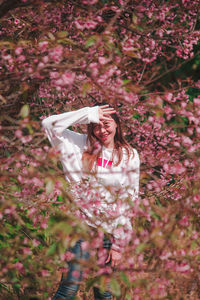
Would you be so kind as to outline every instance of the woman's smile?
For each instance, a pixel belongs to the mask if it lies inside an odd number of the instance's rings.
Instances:
[[[116,133],[117,124],[116,123],[114,120],[115,119],[110,118],[110,120],[105,122],[102,123],[104,124],[96,124],[93,129],[93,132],[97,139],[101,141],[105,147],[106,146],[108,148],[113,148],[114,146],[114,137]]]
[[[102,140],[106,140],[108,138],[109,134],[104,135],[100,136],[101,141]]]

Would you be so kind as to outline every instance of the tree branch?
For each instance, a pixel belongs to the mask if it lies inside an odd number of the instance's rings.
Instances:
[[[25,2],[20,1],[22,0],[5,0],[0,2],[0,18],[2,18],[10,11],[17,8],[22,7],[26,7],[32,5],[40,5],[40,1],[36,1],[32,0]],[[54,2],[51,0],[45,0],[45,2]],[[59,0],[55,2],[60,2]]]
[[[177,70],[185,64],[192,60],[198,55],[200,54],[200,51],[198,51],[194,56],[180,63],[176,66],[173,66],[172,68],[161,74],[149,81],[143,84],[146,86],[150,85],[155,82],[159,80],[169,73],[170,73]]]
[[[34,3],[34,1],[24,2],[19,1],[21,0],[6,0],[2,2],[0,6],[0,18],[4,17],[9,11],[19,7],[25,7],[30,5]]]

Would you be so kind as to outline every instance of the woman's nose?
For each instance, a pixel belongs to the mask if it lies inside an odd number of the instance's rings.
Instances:
[[[106,131],[103,125],[102,127],[101,125],[100,129],[100,133],[104,133]]]

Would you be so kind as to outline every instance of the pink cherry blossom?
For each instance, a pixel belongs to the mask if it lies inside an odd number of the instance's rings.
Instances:
[[[64,84],[69,85],[73,84],[73,83],[75,79],[75,73],[67,72],[66,72],[62,75],[61,79],[62,78]]]
[[[17,47],[15,50],[15,54],[18,55],[19,55],[23,52],[23,48],[21,47]]]
[[[26,255],[31,255],[32,253],[31,249],[28,247],[24,247],[23,249],[23,253]]]
[[[35,295],[53,295],[55,287],[52,283],[58,279],[56,269],[67,274],[66,261],[73,260],[74,256],[69,249],[79,239],[84,237],[82,249],[89,252],[91,259],[86,263],[81,261],[84,267],[83,286],[93,284],[91,278],[96,276],[101,286],[107,283],[106,273],[111,280],[111,285],[121,289],[121,297],[135,299],[180,297],[182,293],[180,282],[184,276],[190,282],[197,281],[199,270],[198,227],[200,211],[199,202],[199,165],[200,111],[198,69],[198,42],[200,37],[197,24],[198,0],[184,0],[181,4],[174,1],[113,1],[81,0],[55,3],[49,1],[28,1],[22,0],[17,7],[7,11],[1,18],[1,46],[0,60],[1,86],[0,101],[2,105],[1,129],[1,190],[0,197],[2,210],[0,217],[2,235],[7,237],[1,249],[1,280],[12,297],[25,296],[31,276]],[[122,181],[116,187],[106,186],[106,190],[111,196],[106,213],[100,211],[105,200],[95,173],[88,179],[85,173],[84,182],[69,183],[64,179],[65,171],[60,164],[61,152],[62,133],[53,137],[58,140],[58,148],[51,147],[40,122],[48,116],[93,105],[105,101],[116,108],[123,130],[123,138],[138,151],[140,159],[140,194],[133,200],[134,191],[131,186],[125,191]],[[104,266],[107,251],[102,247],[106,224],[110,225],[112,248],[121,252],[123,258],[114,275],[111,266]],[[87,134],[87,124],[74,124],[68,129],[80,134]],[[90,154],[101,155],[101,145],[95,142]],[[31,110],[24,120],[19,111],[27,104]],[[135,167],[128,164],[122,171],[128,174],[134,173]],[[87,224],[88,218],[86,210],[91,212],[91,224],[96,227],[93,231]],[[121,224],[121,215],[128,217],[131,225]],[[185,293],[186,298],[199,298],[194,288],[191,295]],[[75,163],[75,152],[64,158]],[[9,281],[15,284],[16,289],[10,289]],[[91,297],[92,285],[86,296]],[[48,194],[46,187],[48,179],[50,183]],[[118,175],[110,170],[112,178]],[[78,297],[84,297],[82,289]],[[173,286],[169,279],[173,277]],[[119,218],[119,223],[114,223]]]
[[[43,42],[39,42],[39,48],[44,51],[44,49],[45,51],[48,45],[48,41],[41,41]]]
[[[41,272],[41,275],[45,277],[50,276],[50,274],[48,270],[43,269]]]

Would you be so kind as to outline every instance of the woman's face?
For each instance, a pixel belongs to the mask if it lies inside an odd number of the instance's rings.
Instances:
[[[93,132],[97,139],[107,148],[114,148],[114,139],[116,132],[117,125],[115,121],[111,116],[110,119],[111,120],[104,121],[102,125],[98,124],[95,124],[93,128]]]

